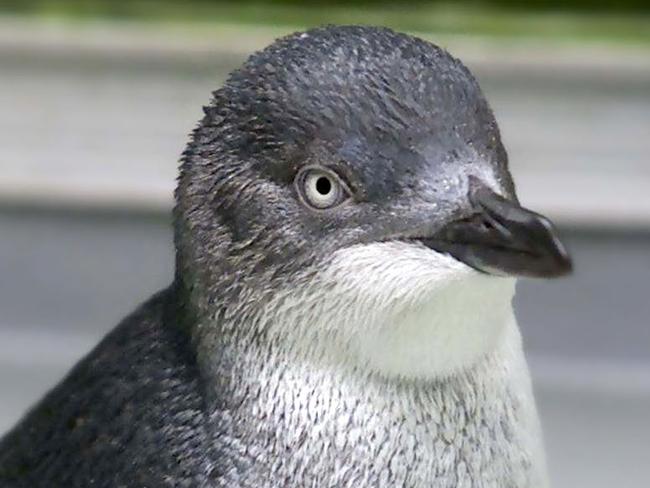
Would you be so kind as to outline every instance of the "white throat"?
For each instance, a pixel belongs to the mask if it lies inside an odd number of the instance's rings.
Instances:
[[[379,373],[383,376],[430,379],[445,377],[474,366],[502,342],[505,331],[516,327],[511,304],[515,286],[515,279],[484,275],[450,257],[416,244],[404,242],[387,242],[350,247],[338,251],[315,279],[308,280],[305,285],[281,295],[281,304],[273,305],[272,329],[304,353],[319,356],[336,356],[336,361],[344,362]]]
[[[515,321],[511,303],[514,292],[515,279],[489,277],[473,271],[460,272],[452,267],[441,269],[436,285],[422,302],[415,303],[389,314],[375,332],[360,339],[359,351],[372,367],[387,375],[426,378],[446,376],[473,366],[499,345],[507,328],[514,326]]]

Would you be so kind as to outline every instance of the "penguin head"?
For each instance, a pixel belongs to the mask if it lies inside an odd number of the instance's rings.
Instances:
[[[186,287],[200,289],[204,303],[224,304],[225,297],[241,304],[240,313],[264,315],[283,334],[310,336],[327,330],[343,349],[374,368],[405,375],[420,375],[419,367],[379,363],[362,350],[381,350],[380,357],[402,349],[402,353],[438,354],[436,361],[422,368],[450,371],[470,362],[498,341],[500,324],[490,327],[479,324],[484,316],[494,323],[507,321],[515,276],[557,277],[570,271],[570,261],[549,220],[519,205],[495,118],[474,77],[460,61],[428,42],[387,29],[366,27],[325,27],[287,36],[255,55],[229,77],[224,87],[216,91],[184,154],[177,194],[176,231],[179,276]],[[431,341],[452,352],[433,351]],[[467,358],[451,357],[465,347]]]

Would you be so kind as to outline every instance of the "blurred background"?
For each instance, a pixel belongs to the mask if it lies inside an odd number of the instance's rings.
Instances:
[[[532,1],[398,2],[342,1],[334,2],[193,0],[178,2],[159,0],[0,0],[0,435],[135,305],[172,280],[173,262],[170,215],[177,159],[210,94],[246,56],[287,32],[325,23],[366,23],[390,26],[434,41],[465,61],[478,77],[499,119],[522,203],[554,218],[574,254],[577,270],[571,278],[551,282],[521,281],[516,301],[545,431],[551,475],[556,487],[648,487],[650,476],[650,5],[647,1],[536,0]]]

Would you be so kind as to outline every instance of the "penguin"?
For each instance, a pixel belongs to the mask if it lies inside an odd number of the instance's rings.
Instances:
[[[0,441],[0,485],[4,488],[42,487],[417,488],[487,487],[536,488],[548,486],[542,438],[518,326],[511,305],[517,277],[553,278],[571,272],[571,259],[548,219],[519,205],[495,117],[470,70],[444,50],[424,40],[384,28],[360,26],[327,26],[283,37],[251,57],[215,91],[182,156],[174,209],[176,262],[174,282],[127,317]]]

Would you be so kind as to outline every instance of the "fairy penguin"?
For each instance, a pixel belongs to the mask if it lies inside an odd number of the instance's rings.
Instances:
[[[287,36],[249,58],[212,97],[182,157],[175,207],[176,272],[173,284],[128,316],[0,442],[0,487],[34,487],[427,488],[477,487],[538,488],[547,485],[540,431],[520,336],[511,305],[517,276],[552,277],[569,273],[571,262],[548,219],[519,205],[495,118],[474,77],[461,62],[429,42],[381,27],[329,26]]]

